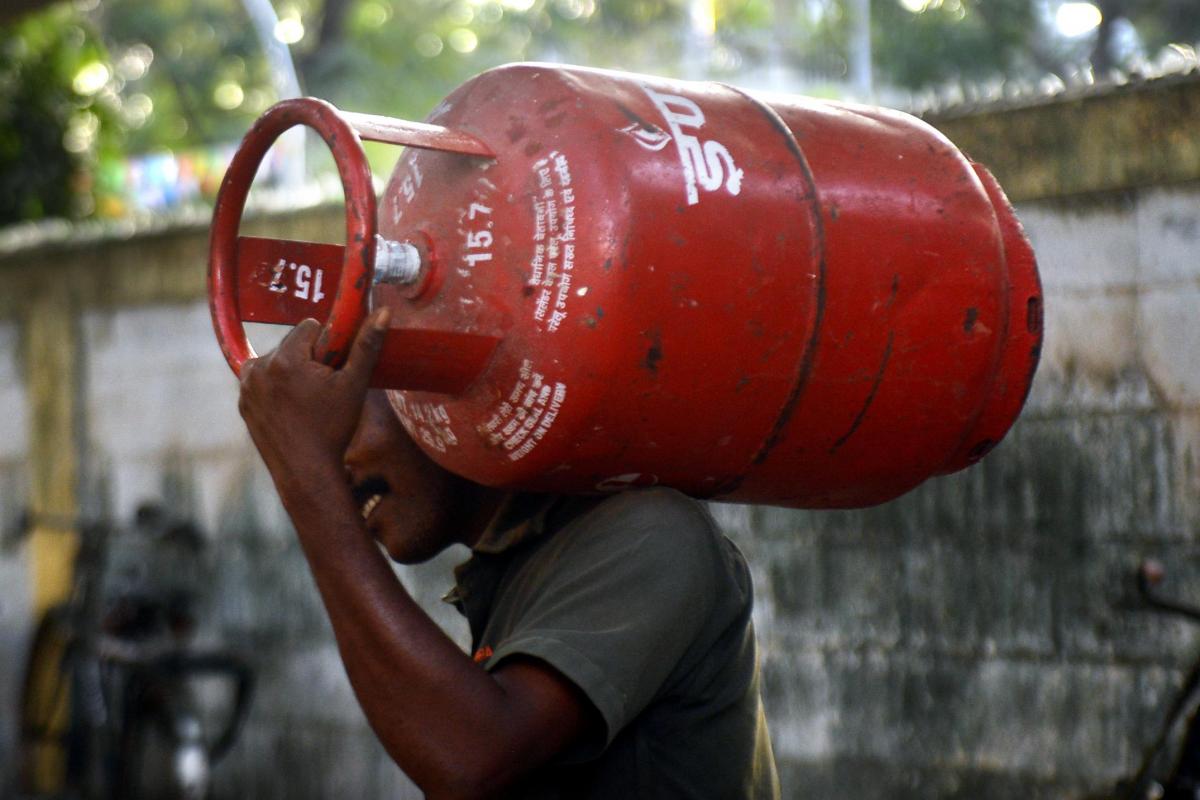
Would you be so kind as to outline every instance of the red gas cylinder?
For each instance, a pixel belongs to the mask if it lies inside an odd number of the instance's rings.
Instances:
[[[246,137],[222,185],[211,234],[210,299],[217,335],[235,372],[251,354],[241,321],[292,324],[309,315],[326,321],[321,357],[338,364],[368,306],[390,305],[393,323],[374,385],[387,387],[400,420],[431,457],[447,468],[481,484],[557,492],[590,492],[661,483],[700,497],[801,507],[848,507],[875,504],[980,459],[1004,436],[1022,406],[1037,364],[1041,338],[1041,295],[1034,255],[995,179],[929,126],[901,112],[790,96],[763,96],[726,86],[553,65],[519,64],[488,71],[455,90],[422,124],[342,112],[316,99],[286,101],[267,111]],[[245,197],[261,157],[280,132],[298,123],[317,129],[335,154],[348,203],[346,246],[236,237]],[[407,144],[378,208],[359,138]]]

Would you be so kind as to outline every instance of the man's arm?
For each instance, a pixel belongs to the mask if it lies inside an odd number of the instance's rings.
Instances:
[[[577,688],[549,666],[532,659],[513,659],[489,674],[473,662],[429,618],[404,590],[367,532],[346,478],[342,459],[356,426],[387,325],[387,310],[372,316],[360,331],[346,366],[336,371],[314,361],[311,352],[320,328],[312,319],[296,327],[274,352],[243,365],[240,410],[293,522],[331,620],[347,674],[370,723],[391,756],[431,798],[492,796],[527,772],[547,762],[595,725],[595,711]]]

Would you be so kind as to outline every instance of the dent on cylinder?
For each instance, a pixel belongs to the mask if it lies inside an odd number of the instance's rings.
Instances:
[[[1011,204],[994,176],[982,165],[972,161],[972,166],[980,179],[994,208],[1003,243],[1008,307],[1008,321],[1003,350],[991,392],[979,418],[957,450],[938,473],[947,474],[974,464],[990,452],[1005,436],[1025,403],[1040,359],[1043,330],[1043,302],[1035,255]]]
[[[775,502],[804,507],[846,507],[873,504],[895,497],[940,471],[984,419],[1005,349],[1004,336],[1010,314],[1003,234],[996,222],[995,201],[983,192],[970,162],[934,128],[897,112],[789,98],[780,102],[778,110],[803,144],[818,188],[826,229],[828,311],[819,340],[814,376],[779,448],[726,499]],[[982,335],[963,338],[976,325]]]

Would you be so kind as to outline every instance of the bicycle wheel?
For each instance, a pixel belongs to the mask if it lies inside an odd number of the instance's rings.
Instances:
[[[61,793],[67,789],[69,781],[69,738],[71,734],[71,675],[68,661],[72,640],[66,607],[53,607],[44,613],[35,631],[26,664],[19,709],[18,778],[21,791],[33,795]]]

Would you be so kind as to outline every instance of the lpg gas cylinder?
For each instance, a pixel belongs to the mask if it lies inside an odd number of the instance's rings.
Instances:
[[[1003,438],[1025,401],[1041,344],[1041,294],[1034,255],[997,181],[927,124],[897,111],[790,96],[761,95],[728,86],[545,64],[516,64],[485,72],[453,91],[422,124],[347,112],[315,99],[288,100],[268,110],[247,135],[221,186],[211,239],[210,300],[217,335],[234,372],[251,355],[242,321],[292,324],[311,315],[326,323],[317,355],[336,366],[369,308],[387,304],[394,312],[374,384],[387,390],[400,421],[431,458],[455,473],[489,486],[577,494],[661,483],[703,498],[812,508],[864,506],[893,498],[931,477],[975,463]],[[237,237],[246,194],[266,148],[282,131],[300,123],[314,128],[334,151],[348,207],[345,245]],[[407,145],[377,205],[360,138]]]

